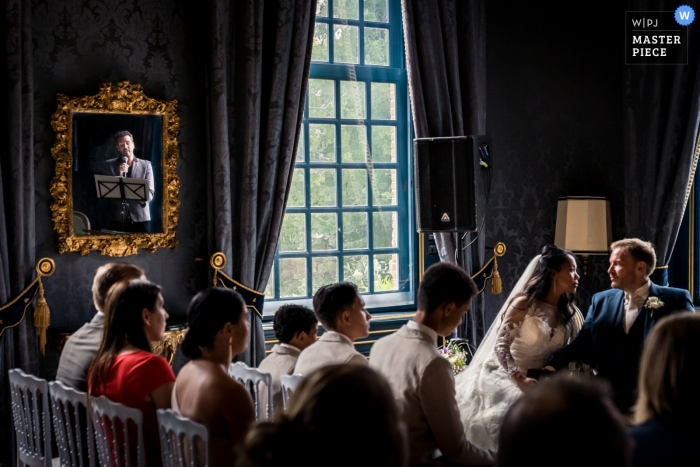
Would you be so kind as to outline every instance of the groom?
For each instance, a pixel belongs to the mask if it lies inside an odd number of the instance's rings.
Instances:
[[[572,343],[555,355],[550,365],[556,368],[567,367],[569,362],[576,361],[586,363],[597,369],[598,376],[608,379],[612,384],[615,403],[623,413],[628,413],[636,401],[637,383],[640,357],[645,339],[657,321],[670,314],[681,311],[695,311],[688,291],[669,287],[661,287],[648,280],[656,264],[656,255],[651,243],[632,238],[612,242],[608,273],[611,281],[612,289],[594,294],[584,325]]]

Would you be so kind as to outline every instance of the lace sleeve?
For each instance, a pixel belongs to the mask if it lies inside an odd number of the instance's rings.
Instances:
[[[504,315],[503,320],[499,328],[495,348],[495,352],[500,363],[506,371],[509,376],[520,371],[513,358],[510,348],[513,341],[517,335],[520,328],[528,312],[526,299],[519,300],[513,302]]]

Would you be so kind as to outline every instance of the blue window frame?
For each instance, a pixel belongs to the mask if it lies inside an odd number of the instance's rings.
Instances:
[[[313,52],[302,127],[290,194],[272,275],[266,290],[266,314],[273,313],[279,304],[292,301],[308,302],[319,286],[338,281],[355,282],[370,308],[380,308],[413,303],[413,253],[415,240],[412,215],[410,136],[407,78],[404,61],[400,0],[318,0]]]

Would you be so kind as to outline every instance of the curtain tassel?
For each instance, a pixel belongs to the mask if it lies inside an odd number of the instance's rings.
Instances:
[[[494,255],[494,267],[491,279],[490,292],[492,294],[502,294],[502,280],[500,274],[498,270],[497,260]]]
[[[34,313],[34,324],[37,329],[37,333],[39,337],[39,345],[42,355],[45,355],[46,335],[46,331],[50,324],[50,313],[48,305],[44,295],[43,285],[39,277],[39,296]]]

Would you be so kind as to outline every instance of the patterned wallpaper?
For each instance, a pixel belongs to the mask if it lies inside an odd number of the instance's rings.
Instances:
[[[557,27],[556,9],[534,2],[513,3],[496,0],[487,4],[487,133],[493,137],[494,168],[490,212],[487,217],[487,246],[503,240],[507,245],[507,254],[498,264],[504,283],[504,294],[496,296],[487,294],[487,310],[492,319],[524,269],[543,244],[553,242],[556,218],[557,198],[561,196],[580,195],[606,196],[611,202],[614,238],[620,238],[624,231],[622,179],[622,59],[614,45],[619,29],[615,15],[604,15],[583,9],[564,27]],[[590,258],[587,276],[582,280],[579,292],[579,306],[587,309],[591,294],[610,287],[606,272],[607,257],[599,256]],[[596,24],[596,35],[589,34],[590,24]]]
[[[50,118],[56,107],[56,94],[81,95],[96,94],[101,83],[125,80],[142,84],[147,95],[159,99],[177,99],[181,121],[179,175],[182,183],[180,217],[177,233],[179,247],[174,250],[143,251],[125,259],[144,268],[149,279],[163,286],[166,309],[172,317],[185,317],[187,305],[194,293],[207,285],[208,261],[197,261],[198,257],[207,258],[206,168],[203,163],[204,139],[204,66],[197,49],[195,25],[185,19],[194,16],[184,5],[190,3],[158,0],[109,0],[105,1],[75,0],[46,1],[35,0],[33,15],[35,80],[36,221],[37,257],[50,256],[56,261],[57,273],[44,282],[51,311],[51,330],[76,329],[94,315],[90,291],[92,279],[97,267],[114,259],[94,252],[83,258],[77,253],[57,254],[57,238],[51,220],[49,185],[54,172],[54,164],[50,151],[56,137],[50,125]],[[58,361],[54,354],[43,360],[45,375],[52,376]]]

